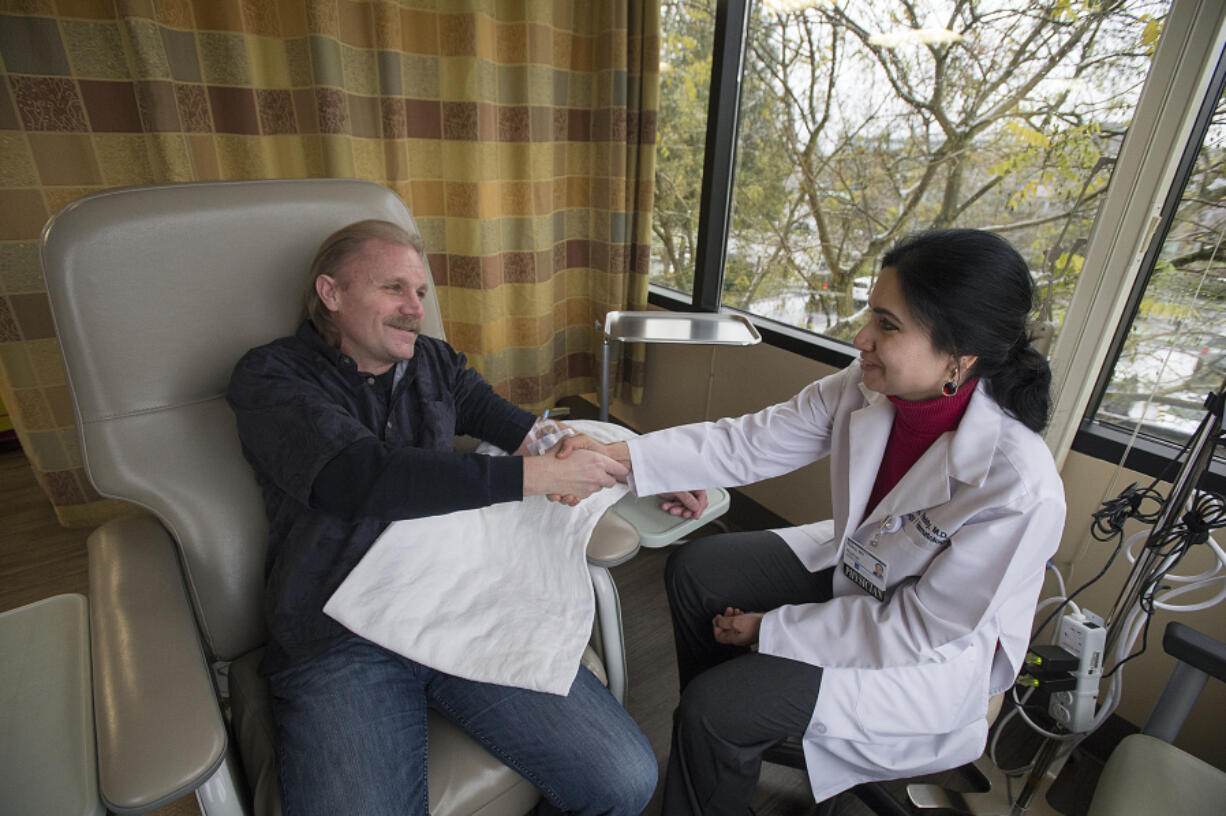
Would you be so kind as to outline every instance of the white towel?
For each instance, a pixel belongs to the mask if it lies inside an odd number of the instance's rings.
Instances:
[[[628,491],[620,484],[590,496],[573,509],[540,496],[442,515],[392,523],[325,604],[324,612],[355,633],[390,650],[445,673],[469,679],[565,695],[569,692],[592,629],[595,602],[586,560],[586,545],[600,516]],[[634,436],[629,430],[606,423],[578,420],[567,424],[595,439],[607,442]],[[477,451],[503,453],[484,445]]]

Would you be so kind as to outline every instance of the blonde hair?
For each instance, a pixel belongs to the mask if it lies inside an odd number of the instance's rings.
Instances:
[[[425,248],[421,235],[408,232],[403,227],[388,221],[371,219],[356,222],[342,228],[330,235],[320,246],[311,265],[307,290],[305,294],[305,315],[328,343],[335,346],[339,345],[339,333],[332,320],[330,311],[322,301],[316,288],[316,281],[320,275],[327,275],[337,280],[343,289],[349,284],[341,274],[348,259],[360,254],[368,241],[377,240],[396,246],[413,248],[425,262]]]

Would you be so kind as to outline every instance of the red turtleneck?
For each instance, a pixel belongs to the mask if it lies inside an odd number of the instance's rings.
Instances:
[[[892,396],[887,397],[895,407],[896,414],[876,480],[865,510],[866,517],[940,435],[957,427],[959,423],[977,383],[977,379],[973,378],[962,384],[955,396],[922,401],[908,401]]]

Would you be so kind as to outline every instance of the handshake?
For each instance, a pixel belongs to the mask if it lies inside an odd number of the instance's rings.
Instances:
[[[516,453],[524,456],[523,495],[545,495],[551,500],[573,506],[594,493],[626,481],[633,467],[626,442],[604,444],[561,424],[545,419],[536,424]],[[708,505],[705,490],[662,495],[662,509],[685,518],[698,518]]]

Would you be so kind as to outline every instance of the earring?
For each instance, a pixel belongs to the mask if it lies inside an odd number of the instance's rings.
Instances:
[[[949,397],[955,396],[959,390],[958,373],[957,369],[954,369],[949,380],[944,383],[942,387],[942,392],[944,396]]]

